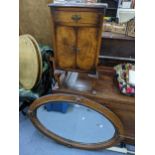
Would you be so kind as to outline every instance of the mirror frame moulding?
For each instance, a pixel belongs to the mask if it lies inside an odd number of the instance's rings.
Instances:
[[[104,106],[94,101],[81,96],[65,94],[51,94],[53,95],[48,95],[41,97],[33,102],[30,106],[28,111],[28,115],[33,124],[37,129],[48,137],[55,140],[57,142],[61,144],[65,145],[69,147],[73,147],[83,149],[90,150],[94,150],[107,148],[112,146],[122,141],[123,139],[124,129],[122,123],[118,117],[110,110]],[[115,135],[109,140],[103,142],[86,144],[87,143],[78,142],[74,141],[61,137],[54,133],[50,131],[43,126],[38,119],[36,113],[37,109],[41,106],[46,104],[47,102],[51,102],[54,101],[64,101],[71,102],[72,104],[76,103],[80,105],[83,105],[89,108],[98,112],[104,117],[105,117],[114,125],[115,131]]]

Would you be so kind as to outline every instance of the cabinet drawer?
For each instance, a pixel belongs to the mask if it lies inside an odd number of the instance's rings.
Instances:
[[[79,24],[90,24],[97,25],[99,22],[99,14],[94,12],[79,12],[75,11],[77,12],[61,11],[56,11],[54,15],[56,17],[54,18],[56,22],[63,23]]]

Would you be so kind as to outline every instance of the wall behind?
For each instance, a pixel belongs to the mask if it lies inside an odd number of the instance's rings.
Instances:
[[[35,37],[38,42],[38,43],[45,44],[52,46],[51,35],[52,37],[51,23],[52,23],[51,19],[50,10],[48,6],[48,4],[52,2],[52,0],[19,0],[19,16],[20,34],[30,34]]]

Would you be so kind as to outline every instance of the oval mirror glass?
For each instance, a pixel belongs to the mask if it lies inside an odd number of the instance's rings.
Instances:
[[[28,113],[31,120],[36,127],[43,133],[47,136],[53,139],[62,144],[69,146],[77,147],[83,149],[96,149],[109,147],[117,143],[122,139],[121,135],[123,135],[123,127],[121,122],[117,116],[114,113],[104,106],[86,98],[73,95],[67,95],[55,94],[53,95],[45,96],[38,99],[33,102],[30,107]]]
[[[74,103],[68,102],[59,101],[55,102],[49,102],[44,105],[40,106],[37,110],[37,117],[41,124],[46,127],[46,129],[63,138],[74,141],[87,144],[94,143],[98,143],[112,139],[115,134],[115,128],[113,124],[105,117],[99,113],[85,106]]]

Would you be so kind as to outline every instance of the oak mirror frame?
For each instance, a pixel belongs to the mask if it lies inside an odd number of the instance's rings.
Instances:
[[[79,96],[75,95],[63,94],[53,94],[51,95],[47,95],[40,98],[34,101],[29,108],[28,113],[30,119],[34,125],[37,129],[48,137],[56,141],[61,144],[65,145],[69,147],[73,147],[83,149],[94,150],[98,149],[102,149],[110,147],[118,143],[122,140],[123,140],[123,136],[122,136],[124,132],[123,126],[119,118],[110,110],[104,106],[98,103],[84,97]],[[68,139],[62,137],[49,130],[41,123],[37,117],[37,109],[42,106],[49,102],[51,103],[53,102],[54,103],[56,101],[61,101],[70,102],[74,104],[78,104],[89,108],[99,113],[104,117],[108,119],[113,125],[115,129],[115,133],[113,137],[110,139],[109,140],[97,143],[84,143],[78,142]]]

